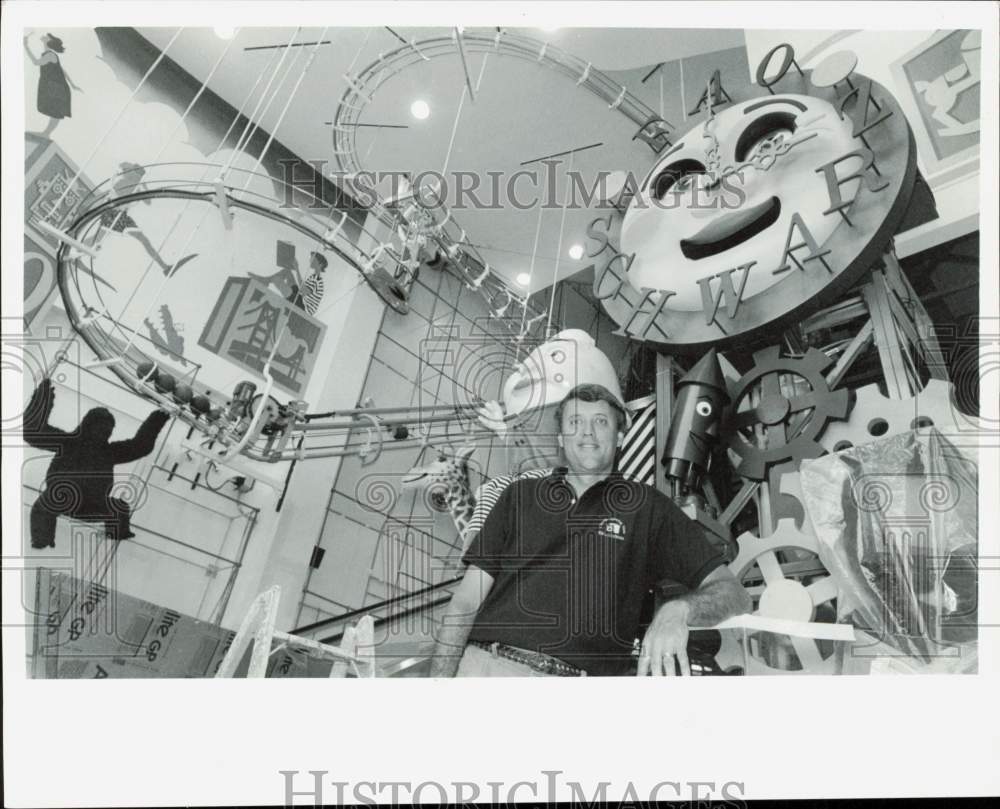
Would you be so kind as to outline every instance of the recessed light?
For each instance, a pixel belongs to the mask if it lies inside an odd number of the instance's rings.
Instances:
[[[517,283],[522,286],[528,286],[531,280],[531,274],[522,272],[517,275],[516,280]]]
[[[235,34],[235,28],[231,27],[214,27],[214,32],[219,38],[224,39],[231,39]]]
[[[411,104],[410,110],[412,115],[419,120],[423,120],[429,117],[430,111],[429,105],[425,101],[418,99]]]
[[[584,254],[584,249],[582,245],[578,244],[574,244],[569,248],[568,253],[571,259],[578,260],[582,258]]]

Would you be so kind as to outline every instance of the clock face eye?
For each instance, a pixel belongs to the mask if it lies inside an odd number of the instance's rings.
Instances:
[[[833,105],[821,98],[787,94],[736,103],[717,113],[710,126],[700,121],[682,136],[652,169],[624,215],[620,239],[622,253],[635,256],[628,273],[633,288],[671,289],[670,309],[691,312],[704,310],[703,284],[730,270],[755,261],[741,294],[744,300],[764,292],[787,276],[772,273],[780,264],[792,217],[798,215],[819,244],[823,244],[841,223],[840,216],[823,214],[830,204],[824,177],[815,170],[861,145],[853,137],[850,117],[841,119]],[[860,183],[855,180],[843,184],[844,199],[852,199]],[[711,163],[720,182],[712,182],[706,167]],[[845,163],[842,174],[855,168]]]
[[[659,201],[664,201],[668,194],[686,194],[691,192],[697,185],[701,178],[707,178],[707,170],[703,163],[692,159],[672,161],[653,176],[649,186],[652,197]]]
[[[783,142],[791,140],[796,130],[796,116],[786,112],[775,112],[766,114],[756,119],[746,127],[737,140],[734,156],[738,165],[773,152]]]

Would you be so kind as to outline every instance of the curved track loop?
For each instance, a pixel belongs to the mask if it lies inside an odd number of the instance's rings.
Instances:
[[[370,464],[383,448],[382,436],[373,434],[373,426],[385,427],[378,416],[367,415],[364,408],[340,413],[344,418],[334,421],[336,414],[320,414],[310,419],[304,411],[279,407],[279,417],[262,418],[252,413],[232,417],[216,408],[210,413],[199,413],[155,387],[153,371],[141,378],[137,370],[140,363],[158,364],[157,359],[135,344],[131,330],[123,327],[105,307],[100,296],[84,295],[78,268],[85,258],[64,241],[57,252],[57,281],[65,310],[72,326],[98,358],[98,364],[108,367],[130,390],[170,412],[218,446],[217,457],[241,454],[253,460],[269,462],[360,454]],[[296,217],[279,210],[280,202],[264,194],[226,186],[226,204],[232,209],[240,209],[270,218],[313,239],[354,267],[382,298],[397,292],[379,280],[368,268],[372,258],[329,220],[300,209]],[[91,204],[65,229],[65,235],[77,242],[88,234],[104,213],[147,199],[166,198],[207,205],[217,204],[219,188],[206,180],[150,177],[149,168],[177,167],[178,163],[147,167],[146,190],[111,198],[107,191],[110,181],[100,184],[84,202]],[[413,421],[429,422],[437,431],[432,440],[447,443],[452,422],[476,418],[470,406],[456,406],[429,417],[417,408],[394,409],[394,421],[410,417]],[[326,446],[293,448],[298,438],[317,438],[333,438]],[[420,447],[422,438],[386,442],[384,448]],[[380,259],[398,264],[401,260],[392,250],[382,249]],[[195,168],[219,168],[218,164],[183,164]],[[271,184],[281,183],[268,175],[257,175]],[[352,441],[352,433],[362,432],[361,441]],[[296,194],[306,194],[297,187]]]
[[[464,32],[461,37],[466,53],[488,53],[531,61],[566,76],[583,88],[605,101],[613,108],[640,127],[659,116],[643,102],[590,64],[547,43],[518,34],[502,33],[491,35]],[[393,76],[425,59],[446,58],[454,59],[458,51],[455,37],[437,37],[402,46],[384,55],[360,71],[341,99],[334,116],[333,129],[334,152],[342,168],[350,174],[364,170],[358,159],[355,139],[357,128],[349,125],[357,122],[372,93]]]
[[[530,61],[566,76],[587,91],[607,102],[609,107],[635,123],[637,131],[660,117],[654,110],[589,63],[544,42],[521,35],[502,32],[492,35],[465,32],[460,35],[465,53],[488,53]],[[348,86],[335,111],[333,123],[333,152],[342,170],[351,176],[365,177],[356,146],[357,123],[371,96],[385,81],[417,63],[438,58],[454,58],[458,52],[458,40],[453,36],[432,38],[407,44],[381,56],[354,76],[345,76]],[[432,209],[439,214],[429,234],[453,269],[468,286],[479,291],[499,318],[509,313],[509,319],[502,321],[522,341],[547,313],[532,308],[528,302],[510,291],[475,248],[468,244],[465,231],[442,204]],[[386,206],[373,186],[357,184],[372,203],[369,207],[389,230],[414,223],[414,213]],[[419,192],[414,199],[420,203]]]

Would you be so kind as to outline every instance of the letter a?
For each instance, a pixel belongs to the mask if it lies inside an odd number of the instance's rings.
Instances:
[[[771,273],[776,275],[787,271],[791,269],[788,259],[792,260],[800,270],[804,270],[802,262],[793,255],[794,251],[807,246],[811,255],[806,256],[802,261],[820,259],[826,269],[831,271],[823,257],[831,252],[829,249],[821,250],[799,214],[795,212],[791,219],[787,238],[781,260],[782,264]],[[797,226],[802,234],[802,241],[792,245],[792,240]]]

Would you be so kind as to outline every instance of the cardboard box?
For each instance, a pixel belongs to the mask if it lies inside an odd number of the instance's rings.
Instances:
[[[233,631],[180,614],[173,610],[120,593],[93,582],[85,582],[63,573],[42,569],[38,571],[35,599],[36,614],[41,618],[33,628],[31,676],[45,678],[164,677],[213,677],[235,635]]]

